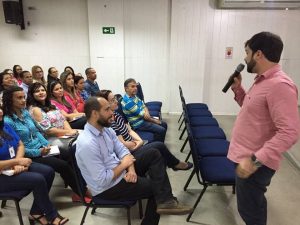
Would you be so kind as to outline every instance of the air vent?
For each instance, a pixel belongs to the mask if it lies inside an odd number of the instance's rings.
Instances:
[[[222,9],[288,9],[300,9],[300,1],[298,0],[218,0],[218,7]]]

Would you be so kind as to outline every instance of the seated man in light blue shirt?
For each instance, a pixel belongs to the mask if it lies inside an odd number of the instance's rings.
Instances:
[[[173,197],[172,190],[162,157],[159,150],[153,148],[146,151],[140,151],[133,157],[129,151],[118,139],[114,131],[109,127],[112,120],[113,113],[107,100],[103,98],[90,97],[85,104],[84,111],[88,121],[84,128],[84,130],[79,136],[77,140],[77,146],[76,157],[78,165],[85,180],[92,194],[95,204],[99,199],[114,200],[135,200],[148,198],[148,202],[145,216],[142,221],[142,225],[155,225],[159,223],[160,214],[186,214],[190,212],[192,208],[179,204],[175,197]]]
[[[28,90],[29,86],[33,83],[33,78],[32,74],[28,71],[23,71],[20,73],[20,77],[22,81],[22,82],[20,86],[21,87],[23,88],[25,95],[26,99],[27,97]]]

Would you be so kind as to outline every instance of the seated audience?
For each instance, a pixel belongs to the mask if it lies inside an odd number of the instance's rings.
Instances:
[[[85,89],[89,96],[95,96],[97,92],[101,91],[100,90],[98,84],[96,80],[97,76],[95,69],[91,68],[87,68],[85,71],[86,77],[87,75],[87,80],[85,82]]]
[[[14,78],[13,78],[16,85],[20,85],[22,82],[20,76],[20,74],[23,70],[21,66],[19,65],[14,65],[13,68],[13,72]]]
[[[12,77],[9,73],[5,72],[1,72],[3,73],[0,73],[0,102],[2,105],[2,101],[3,91],[7,89],[12,86],[16,85]]]
[[[25,93],[25,96],[27,96],[28,89],[29,85],[31,85],[33,83],[33,79],[32,74],[28,71],[22,71],[20,74],[20,79],[21,77],[22,82],[20,86],[21,87],[22,87]]]
[[[51,104],[52,104],[56,106],[70,123],[71,127],[74,129],[83,129],[84,126],[86,122],[85,114],[83,113],[79,113],[75,107],[76,106],[72,105],[68,102],[66,100],[64,96],[64,92],[61,84],[60,81],[54,81],[56,82],[52,82],[49,86],[48,93],[49,98],[50,96]]]
[[[130,126],[126,123],[123,117],[118,113],[116,111],[118,107],[117,100],[116,98],[110,90],[102,90],[96,95],[104,98],[110,103],[111,110],[115,111],[114,112],[113,121],[111,122],[111,126],[115,132],[120,141],[128,148],[133,155],[138,151],[146,151],[150,149],[155,148],[159,150],[165,161],[166,165],[176,171],[179,170],[187,170],[192,168],[193,164],[189,162],[182,162],[174,156],[163,142],[158,142],[158,141],[150,143],[145,144],[138,134],[132,130]]]
[[[49,97],[47,95],[46,89],[44,85],[40,83],[35,83],[30,86],[28,93],[26,105],[32,117],[38,124],[41,130],[47,135],[47,139],[51,145],[58,145],[61,151],[68,151],[68,145],[70,141],[71,137],[73,137],[78,134],[78,130],[72,129],[70,125],[62,114],[60,110],[58,110],[55,106],[51,104]],[[65,136],[70,136],[70,138],[66,138]],[[65,138],[58,138],[62,136]]]
[[[74,77],[70,71],[64,71],[60,76],[60,81],[62,84],[64,91],[64,96],[66,100],[71,106],[76,108],[76,110],[80,113],[82,113],[84,109],[84,102],[80,95],[77,94],[75,88],[74,81]]]
[[[76,157],[78,165],[85,180],[92,193],[93,200],[96,204],[99,199],[112,200],[135,200],[148,198],[147,206],[143,220],[141,224],[149,224],[154,225],[159,224],[160,214],[185,214],[191,212],[191,208],[178,203],[177,199],[173,196],[168,174],[166,173],[164,161],[160,153],[157,149],[153,148],[146,151],[138,151],[134,158],[129,151],[118,139],[114,131],[109,127],[113,117],[113,113],[107,100],[103,98],[90,97],[86,102],[84,110],[88,120],[83,132],[78,136],[77,143]]]
[[[81,76],[77,76],[77,74],[74,78],[74,82],[76,91],[78,95],[80,95],[83,100],[86,101],[89,97],[89,96],[85,89],[84,88],[84,82],[85,82],[83,77]]]
[[[42,68],[40,66],[36,65],[32,67],[32,69],[33,83],[34,83],[38,82],[44,84],[42,85],[47,86],[47,83],[44,77],[44,73]]]
[[[4,121],[14,129],[21,139],[25,146],[25,156],[31,158],[35,162],[41,163],[47,165],[51,167],[60,174],[66,184],[70,186],[74,192],[72,196],[77,202],[79,199],[78,192],[75,179],[75,174],[72,168],[68,163],[70,160],[70,156],[68,152],[61,152],[60,157],[52,156],[48,156],[50,149],[49,143],[39,131],[29,113],[25,108],[26,104],[25,96],[24,92],[22,88],[17,86],[13,86],[4,92],[3,97],[3,105]]]
[[[47,89],[49,89],[48,87],[49,87],[51,83],[55,81],[59,81],[58,75],[59,75],[58,71],[55,67],[51,67],[48,69],[47,84],[47,86],[48,84]]]
[[[30,224],[34,224],[36,222],[40,224],[52,224],[59,225],[68,223],[68,219],[59,215],[49,198],[48,192],[50,191],[55,174],[52,168],[46,165],[34,162],[31,159],[24,156],[24,145],[13,129],[3,121],[3,112],[1,108],[0,111],[0,171],[9,170],[13,170],[13,176],[8,176],[0,173],[0,192],[20,191],[27,190],[33,192],[33,202],[30,211],[29,220]]]
[[[135,80],[130,78],[124,82],[124,86],[126,94],[124,96],[121,102],[123,111],[127,118],[131,126],[135,130],[148,131],[154,133],[155,140],[158,141],[164,142],[167,129],[167,125],[164,121],[157,119],[151,117],[148,110],[143,101],[136,96],[137,90],[137,84]]]

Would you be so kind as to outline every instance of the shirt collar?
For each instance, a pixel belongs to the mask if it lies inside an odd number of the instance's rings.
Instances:
[[[266,79],[273,78],[271,77],[275,76],[276,73],[281,70],[281,66],[278,64],[276,64],[276,65],[272,67],[260,75],[256,75],[254,79],[255,81],[255,83]]]
[[[103,135],[103,132],[100,131],[88,122],[87,122],[85,126],[85,129],[89,130],[93,135],[98,136]]]

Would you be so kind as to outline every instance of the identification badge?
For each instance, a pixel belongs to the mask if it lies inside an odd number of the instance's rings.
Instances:
[[[15,157],[15,152],[13,147],[9,147],[9,149],[10,157],[13,158]]]

